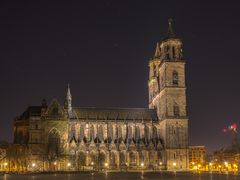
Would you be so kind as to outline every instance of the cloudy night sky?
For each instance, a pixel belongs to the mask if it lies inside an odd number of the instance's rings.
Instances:
[[[219,1],[181,1],[177,0],[161,1],[134,0],[130,1],[104,0],[98,0],[84,1],[0,1],[0,60],[1,64],[0,79],[1,84],[0,93],[0,139],[12,142],[13,126],[13,119],[24,111],[28,105],[40,105],[43,98],[50,102],[52,98],[57,98],[63,105],[68,83],[70,83],[73,100],[73,106],[116,107],[148,107],[148,62],[155,50],[156,43],[165,37],[167,31],[168,17],[173,18],[173,25],[175,33],[182,38],[184,45],[184,56],[186,60],[187,95],[189,116],[189,137],[191,145],[205,145],[210,152],[219,148],[229,146],[231,142],[230,134],[223,134],[222,129],[234,122],[240,123],[240,111],[239,107],[240,97],[240,49],[240,23],[239,19],[240,14],[238,1],[230,1],[226,4]]]

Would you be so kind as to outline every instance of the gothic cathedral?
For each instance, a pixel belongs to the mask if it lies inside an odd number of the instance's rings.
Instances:
[[[69,170],[73,171],[88,170],[101,170],[105,169],[122,170],[188,170],[188,121],[186,99],[185,70],[185,62],[182,50],[182,41],[174,34],[171,20],[169,24],[167,35],[161,42],[157,43],[155,54],[149,61],[149,79],[148,83],[149,91],[149,108],[93,108],[77,107],[73,105],[69,86],[64,105],[61,105],[55,98],[49,104],[43,99],[41,106],[29,106],[21,116],[17,117],[14,121],[14,143],[8,152],[8,158],[11,170],[16,170],[22,167],[22,170],[59,171]],[[22,155],[16,156],[13,155],[18,153]]]

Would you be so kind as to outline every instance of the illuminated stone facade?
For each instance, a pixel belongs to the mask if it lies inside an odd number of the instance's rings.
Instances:
[[[206,151],[205,146],[189,146],[189,160],[190,166],[192,165],[199,164],[203,164],[205,163],[206,155]]]
[[[72,98],[69,86],[65,102],[63,106],[55,99],[48,105],[44,100],[41,106],[31,106],[19,117],[14,122],[14,144],[23,144],[27,145],[28,151],[28,159],[25,165],[30,170],[41,170],[39,171],[58,170],[107,169],[137,169],[188,170],[188,122],[186,108],[186,98],[185,75],[184,68],[185,62],[182,55],[182,43],[180,39],[175,37],[171,27],[171,23],[169,23],[168,37],[157,45],[156,53],[149,63],[150,68],[149,87],[149,108],[81,108],[72,106]],[[10,167],[14,163],[10,163]]]

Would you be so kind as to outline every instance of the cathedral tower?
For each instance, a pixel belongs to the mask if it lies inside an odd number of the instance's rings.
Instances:
[[[172,21],[170,18],[169,25],[167,35],[156,47],[156,51],[153,58],[149,62],[150,69],[149,86],[149,108],[156,109],[158,115],[159,121],[160,136],[164,143],[165,152],[165,165],[168,170],[184,170],[188,169],[188,120],[186,106],[186,96],[185,73],[185,61],[183,57],[182,50],[182,43],[181,39],[177,37],[174,33],[172,26]]]

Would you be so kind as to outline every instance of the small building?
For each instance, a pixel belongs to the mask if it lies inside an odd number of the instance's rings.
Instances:
[[[205,162],[206,155],[206,151],[205,146],[189,146],[189,164],[204,164]]]
[[[0,142],[0,171],[5,171],[7,163],[6,165],[6,157],[7,149],[9,145],[7,142]]]

